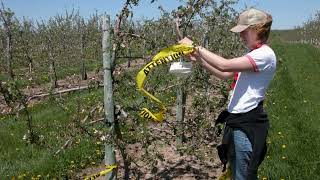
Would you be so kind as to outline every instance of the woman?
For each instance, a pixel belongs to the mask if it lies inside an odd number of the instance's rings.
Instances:
[[[200,46],[196,46],[194,52],[188,57],[193,61],[197,62],[215,76],[222,79],[232,78],[235,72],[239,72],[237,80],[227,110],[223,115],[226,125],[223,141],[220,150],[225,150],[218,155],[227,153],[228,161],[231,165],[233,179],[238,180],[257,179],[257,170],[263,159],[266,152],[266,139],[269,126],[269,122],[266,114],[263,109],[263,101],[265,97],[265,93],[274,75],[276,67],[276,57],[272,49],[266,44],[268,39],[272,22],[272,16],[262,11],[255,9],[249,9],[240,14],[237,25],[230,30],[239,34],[244,43],[251,51],[244,56],[231,59],[226,59]],[[184,38],[179,42],[185,44],[194,44],[190,39]]]

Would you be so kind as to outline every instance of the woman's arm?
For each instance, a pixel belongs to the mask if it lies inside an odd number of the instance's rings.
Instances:
[[[214,68],[220,71],[221,72],[235,72],[250,71],[254,71],[254,64],[246,57],[241,57],[235,58],[228,60],[222,57],[211,52],[205,48],[200,46],[197,46],[195,51],[192,56],[196,57],[197,59],[201,58],[202,59]],[[185,38],[179,41],[179,43],[190,45],[194,43],[189,38],[185,37]]]
[[[207,71],[220,79],[224,79],[222,80],[228,79],[233,77],[234,73],[232,72],[222,72],[219,70],[215,68],[209,64],[203,59],[195,54],[195,55],[192,56],[196,59],[197,59],[197,63],[198,61],[200,65],[204,67]]]
[[[250,71],[254,71],[254,67],[253,65],[248,58],[244,56],[242,57],[235,58],[228,60],[211,52],[205,48],[200,46],[199,45],[196,49],[195,54],[200,57],[210,65],[222,72],[235,72]]]

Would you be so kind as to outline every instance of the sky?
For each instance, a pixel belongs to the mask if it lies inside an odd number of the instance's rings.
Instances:
[[[79,10],[81,16],[88,17],[96,12],[100,14],[105,12],[115,19],[115,15],[121,10],[125,0],[2,0],[6,8],[10,8],[20,20],[24,17],[35,20],[46,20],[58,14],[64,14],[66,10],[70,13],[72,9]],[[296,26],[300,26],[314,15],[316,11],[320,11],[320,0],[239,0],[239,3],[234,8],[239,11],[243,10],[244,8],[253,6],[269,13],[273,16],[273,24],[272,29],[291,29]],[[148,18],[156,18],[160,16],[160,12],[157,7],[160,5],[166,10],[170,11],[177,8],[179,5],[179,0],[158,0],[154,3],[150,5],[150,0],[140,0],[139,6],[133,8],[134,13],[134,17],[138,19],[143,17]]]

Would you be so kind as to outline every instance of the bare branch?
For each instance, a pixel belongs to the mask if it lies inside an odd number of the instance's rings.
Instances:
[[[58,91],[56,91],[52,93],[47,93],[34,95],[28,98],[27,101],[27,102],[33,99],[37,98],[41,98],[51,95],[63,94],[64,93],[76,91],[88,89],[90,87],[88,86],[83,86],[74,88],[68,89],[66,89]],[[103,87],[103,84],[99,84],[100,87]]]
[[[63,144],[65,145],[61,146],[59,150],[54,153],[54,156],[58,155],[62,150],[66,149],[66,148],[71,142],[71,138],[70,138]]]
[[[119,33],[120,38],[121,37],[125,36],[129,36],[138,38],[142,39],[146,39],[146,38],[140,35],[131,33],[126,33],[123,32]]]
[[[183,35],[180,29],[180,24],[181,20],[178,14],[177,17],[175,19],[175,28],[178,38],[181,39],[183,38]]]
[[[89,125],[99,122],[104,121],[104,118],[99,118],[99,119],[88,122],[87,125]]]
[[[128,9],[129,3],[130,5],[130,0],[126,0],[126,1],[120,13],[120,15],[118,15],[118,17],[116,21],[116,24],[114,28],[114,32],[116,37],[119,35],[120,31],[120,27],[123,17],[125,13]]]

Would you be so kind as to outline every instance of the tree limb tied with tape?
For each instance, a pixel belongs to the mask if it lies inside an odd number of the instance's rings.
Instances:
[[[178,45],[173,45],[164,49],[163,49],[152,58],[151,62],[150,62],[143,67],[138,73],[136,77],[136,81],[138,89],[144,95],[149,98],[159,106],[160,110],[159,112],[154,112],[156,113],[151,112],[150,110],[146,108],[142,108],[141,112],[139,113],[140,117],[158,122],[162,122],[165,118],[166,107],[164,105],[160,100],[148,92],[144,89],[144,83],[146,79],[146,78],[152,69],[158,66],[167,64],[168,63],[177,60],[181,57],[189,54],[193,52],[194,51],[194,47],[190,45],[180,44],[176,44]]]

